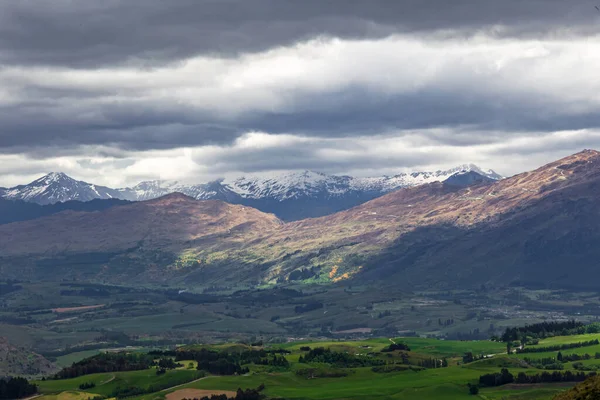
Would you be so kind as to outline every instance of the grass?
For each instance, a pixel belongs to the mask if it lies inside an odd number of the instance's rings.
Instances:
[[[509,390],[498,388],[484,389],[480,391],[480,398],[487,400],[550,400],[557,394],[575,385],[575,382],[571,385],[551,384],[547,384],[542,387],[533,385],[527,388]]]
[[[66,355],[57,357],[55,363],[60,367],[65,367],[70,366],[74,363],[97,354],[102,350],[88,350],[86,351],[82,351],[78,352],[70,353]]]
[[[156,369],[152,368],[147,370],[94,374],[82,376],[76,378],[60,380],[52,380],[40,381],[34,382],[40,387],[40,392],[50,394],[65,391],[74,391],[78,390],[80,385],[84,383],[92,382],[96,385],[94,388],[86,389],[87,392],[109,397],[117,388],[134,387],[147,389],[151,386],[156,386],[169,387],[196,379],[200,377],[201,373],[195,370],[172,370],[162,375],[156,375]]]
[[[529,374],[542,372],[524,363],[521,356],[501,354],[505,349],[503,344],[489,341],[448,341],[419,338],[396,338],[396,342],[403,341],[411,347],[410,358],[444,357],[451,360],[449,367],[417,371],[411,370],[377,373],[369,367],[355,368],[346,377],[309,379],[296,375],[295,371],[301,368],[324,368],[326,364],[298,364],[298,359],[301,354],[300,347],[328,347],[338,351],[360,354],[371,352],[378,358],[392,361],[401,359],[399,353],[381,353],[381,349],[391,344],[389,339],[382,338],[360,341],[330,341],[290,343],[272,346],[285,348],[293,352],[287,356],[292,364],[290,370],[277,370],[262,366],[251,366],[249,374],[242,376],[210,376],[190,383],[199,373],[194,370],[186,369],[189,361],[183,361],[185,368],[169,371],[165,375],[157,376],[154,369],[139,371],[96,374],[65,380],[38,382],[42,393],[47,396],[77,391],[79,385],[85,382],[94,382],[97,387],[87,390],[87,394],[108,396],[120,387],[138,387],[146,389],[153,385],[161,385],[170,389],[130,398],[134,400],[162,400],[168,393],[185,388],[234,391],[238,389],[255,388],[262,384],[266,387],[265,394],[270,397],[277,397],[293,400],[313,399],[318,400],[405,399],[436,400],[474,399],[493,400],[549,400],[557,393],[575,384],[510,385],[493,388],[483,388],[477,398],[468,394],[468,383],[476,383],[482,374],[497,372],[502,368],[508,368],[515,375],[522,371]],[[498,354],[494,357],[463,365],[456,363],[467,350],[477,354]],[[204,347],[233,352],[246,349],[247,345],[233,344],[190,346],[195,348]],[[581,341],[581,337],[551,338],[565,343]],[[80,400],[75,398],[46,397],[50,400]],[[183,381],[189,382],[177,387],[173,387]]]

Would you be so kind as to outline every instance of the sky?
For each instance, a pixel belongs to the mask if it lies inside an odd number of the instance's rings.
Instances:
[[[328,173],[372,176],[419,170],[433,170],[471,162],[509,176],[587,148],[600,148],[600,14],[593,0],[300,0],[102,0],[0,0],[0,187],[26,183],[46,173],[59,171],[89,182],[121,188],[148,179],[173,179],[197,183],[223,177],[306,169]]]

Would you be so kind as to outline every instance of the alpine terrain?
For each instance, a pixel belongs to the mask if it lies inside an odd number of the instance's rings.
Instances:
[[[600,221],[600,207],[596,201],[600,190],[600,152],[587,150],[535,170],[492,183],[484,182],[469,187],[439,182],[397,190],[353,208],[327,216],[286,223],[274,216],[246,206],[229,204],[218,200],[199,201],[180,193],[91,213],[61,213],[39,219],[0,226],[0,263],[3,275],[54,278],[73,275],[110,281],[161,282],[182,282],[201,284],[247,283],[266,284],[302,279],[324,282],[360,280],[380,281],[382,285],[453,288],[469,285],[536,281],[538,285],[587,286],[590,276],[596,276],[596,261],[600,251],[595,244],[600,238],[595,227]],[[565,273],[563,265],[577,263],[578,269]]]
[[[234,204],[247,205],[268,213],[273,213],[285,221],[321,216],[344,210],[403,187],[411,187],[433,182],[451,180],[454,184],[464,186],[479,182],[502,179],[500,175],[490,170],[483,170],[472,164],[466,164],[445,171],[405,173],[393,176],[386,176],[374,178],[358,178],[347,176],[329,175],[310,171],[287,173],[269,177],[242,177],[231,180],[219,180],[207,183],[191,185],[173,181],[144,181],[131,188],[112,189],[75,180],[62,173],[52,173],[29,184],[7,189],[0,196],[10,200],[21,200],[42,204],[52,204],[71,200],[86,201],[94,199],[120,199],[132,201],[140,201],[153,199],[172,193],[178,192],[199,200],[221,200]]]

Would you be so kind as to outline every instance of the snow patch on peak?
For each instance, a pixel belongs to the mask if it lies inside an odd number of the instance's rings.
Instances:
[[[116,198],[133,201],[150,200],[176,192],[198,199],[216,199],[236,203],[259,200],[274,201],[281,202],[294,199],[318,199],[324,201],[343,198],[373,198],[397,189],[430,183],[444,181],[456,174],[464,174],[473,172],[494,180],[501,179],[500,175],[491,170],[484,170],[473,164],[465,164],[446,170],[440,170],[433,172],[422,172],[402,173],[392,176],[358,178],[349,176],[331,175],[309,170],[277,173],[269,176],[244,176],[234,179],[218,179],[212,182],[190,185],[174,180],[156,180],[144,181],[130,188],[112,189],[76,180],[60,172],[52,172],[28,184],[0,191],[0,196],[9,199],[18,199],[43,204],[49,204],[71,200],[87,201],[95,199],[105,199]]]
[[[7,199],[16,200],[22,200],[42,204],[51,204],[73,200],[88,201],[95,199],[108,199],[118,197],[118,191],[109,188],[90,184],[82,181],[78,181],[61,172],[52,172],[34,181],[27,185],[22,185],[6,189],[2,197]]]

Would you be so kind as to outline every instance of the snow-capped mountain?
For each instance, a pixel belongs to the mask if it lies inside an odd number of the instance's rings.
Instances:
[[[118,189],[120,198],[133,201],[140,201],[154,199],[172,193],[179,192],[200,200],[214,199],[232,202],[239,197],[237,193],[233,192],[227,185],[223,185],[221,180],[202,184],[190,185],[186,185],[177,181],[157,180],[152,181],[144,181],[131,188],[126,188]]]
[[[0,197],[23,200],[40,204],[50,204],[72,200],[88,201],[96,198],[103,199],[116,198],[133,201],[148,200],[176,192],[182,193],[197,199],[217,199],[236,204],[243,204],[267,212],[274,213],[284,220],[292,220],[325,215],[352,207],[399,188],[417,186],[423,184],[448,180],[452,176],[454,184],[469,184],[501,179],[500,175],[491,170],[483,170],[471,163],[450,169],[431,172],[402,173],[397,175],[367,178],[331,175],[310,171],[284,173],[268,177],[246,176],[230,180],[219,180],[207,183],[189,185],[176,181],[146,181],[130,188],[113,189],[75,180],[62,173],[51,173],[29,184],[7,189]]]
[[[22,185],[4,190],[2,197],[11,200],[21,200],[35,203],[43,205],[50,204],[72,200],[85,201],[89,201],[95,199],[103,199],[118,198],[119,192],[113,189],[84,182],[75,180],[63,173],[57,173],[53,172],[26,185]]]

